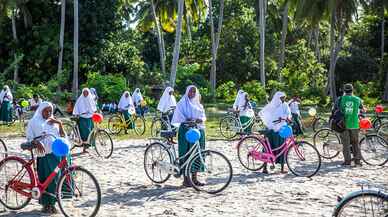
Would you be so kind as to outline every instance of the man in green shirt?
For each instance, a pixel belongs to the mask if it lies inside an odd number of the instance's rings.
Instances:
[[[363,110],[362,100],[358,97],[353,95],[353,88],[352,84],[344,84],[344,95],[338,99],[339,101],[338,106],[339,104],[340,109],[344,116],[345,126],[345,131],[341,133],[341,138],[343,145],[344,165],[346,166],[351,165],[351,146],[352,148],[353,158],[355,162],[356,166],[361,166],[361,156],[359,142],[359,117],[360,111],[364,111]]]

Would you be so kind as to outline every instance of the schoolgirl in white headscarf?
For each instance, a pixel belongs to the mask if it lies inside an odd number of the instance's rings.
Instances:
[[[236,111],[237,110],[239,111],[239,115],[242,116],[250,117],[250,118],[254,117],[254,112],[248,98],[248,94],[246,92],[242,92],[244,93],[241,93],[237,103]]]
[[[122,111],[127,111],[131,114],[134,114],[135,112],[135,107],[133,103],[132,98],[129,92],[130,91],[125,91],[122,95],[119,102],[118,107],[119,110]]]
[[[140,104],[143,99],[143,97],[141,93],[139,88],[136,88],[132,95],[133,101],[135,105],[136,106],[140,105]]]
[[[160,112],[165,113],[170,110],[176,107],[176,100],[174,94],[173,96],[174,89],[171,87],[167,87],[164,91],[160,100],[158,104],[157,108]]]
[[[31,142],[37,137],[41,136],[45,134],[50,134],[56,137],[64,136],[64,132],[62,124],[59,120],[54,119],[53,115],[53,105],[48,102],[42,102],[39,106],[32,119],[29,121],[26,134],[28,142]],[[40,180],[46,180],[49,175],[54,171],[61,160],[61,158],[56,156],[52,153],[52,143],[56,139],[48,135],[47,137],[38,142],[38,151],[43,152],[45,156],[37,156],[37,164],[38,176]],[[55,206],[56,201],[55,194],[57,186],[59,176],[56,176],[50,184],[46,190],[50,194],[43,194],[39,201],[39,202],[43,207],[43,212],[48,213],[57,213]]]
[[[290,109],[287,103],[282,98],[286,97],[285,93],[281,92],[276,92],[272,99],[270,103],[268,104],[261,110],[259,114],[264,124],[269,130],[273,130],[277,133],[281,127],[287,124],[288,123],[284,120],[283,120],[279,123],[274,123],[274,121],[276,121],[280,119],[291,119],[291,114]]]
[[[234,102],[233,107],[234,110],[238,110],[238,106],[240,99],[241,99],[244,92],[242,89],[240,89],[237,94]]]
[[[204,122],[206,121],[206,117],[204,108],[203,106],[200,102],[200,94],[196,86],[192,85],[191,85],[186,88],[186,91],[184,96],[183,96],[177,104],[172,120],[172,124],[178,126],[183,122],[190,120],[201,120],[201,123],[199,123],[199,127],[203,129],[205,128]],[[195,95],[191,98],[189,96],[189,92],[193,87],[195,91]]]
[[[13,96],[10,89],[8,85],[4,85],[3,89],[0,93],[0,104],[4,102],[2,101],[7,101],[11,103],[13,99]]]
[[[73,115],[79,116],[83,118],[91,118],[93,113],[97,110],[95,102],[93,98],[93,96],[90,91],[89,88],[84,88],[82,91],[81,95],[80,95],[75,104],[73,112]]]

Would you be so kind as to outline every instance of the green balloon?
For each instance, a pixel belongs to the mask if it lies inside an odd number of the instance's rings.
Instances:
[[[21,106],[23,107],[27,107],[29,105],[28,101],[24,100],[21,102]]]

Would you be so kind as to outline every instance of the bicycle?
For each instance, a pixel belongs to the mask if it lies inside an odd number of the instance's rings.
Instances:
[[[220,132],[223,137],[229,140],[233,139],[234,138],[238,135],[242,135],[247,133],[243,132],[248,129],[250,127],[252,128],[252,132],[259,132],[261,128],[263,130],[264,126],[261,120],[258,116],[256,112],[255,111],[255,116],[250,119],[247,123],[242,124],[238,113],[233,109],[228,109],[227,114],[220,120],[219,125]]]
[[[294,175],[298,176],[307,177],[309,178],[315,175],[319,170],[321,166],[321,156],[314,146],[306,141],[297,141],[294,135],[291,136],[285,139],[284,143],[279,147],[275,149],[272,149],[268,138],[260,135],[251,135],[242,138],[237,145],[237,152],[238,158],[243,167],[251,171],[257,171],[263,168],[267,163],[272,164],[270,169],[274,169],[276,160],[284,154],[284,156],[287,166]],[[275,155],[275,151],[280,153],[276,154]]]
[[[309,119],[307,122],[306,119],[302,119],[303,127],[310,128],[308,127],[312,127],[313,131],[313,132],[317,132],[320,129],[324,128],[328,126],[328,122],[324,119],[316,115],[310,117],[313,119]]]
[[[382,137],[387,140],[388,140],[388,121],[387,123],[383,123],[377,130],[377,135],[381,136]]]
[[[171,125],[170,120],[170,115],[173,114],[174,110],[175,109],[171,109],[164,113],[160,113],[160,115],[154,115],[156,116],[152,119],[151,130],[151,136],[154,137],[159,137],[161,133],[162,130],[170,130],[170,131],[174,129],[175,131],[175,127]]]
[[[382,166],[388,162],[388,144],[386,140],[378,134],[372,133],[367,133],[367,131],[363,131],[362,136],[359,142],[360,147],[361,157],[364,162],[369,165],[378,166]],[[342,142],[340,137],[338,133],[328,128],[323,128],[315,133],[313,137],[313,142],[314,146],[318,149],[321,156],[326,159],[332,159],[338,156],[342,148]]]
[[[378,130],[383,123],[385,123],[385,120],[388,119],[386,116],[382,116],[381,113],[377,112],[373,113],[375,114],[372,118],[372,125],[374,129]]]
[[[2,160],[2,159],[7,157],[7,153],[8,151],[7,147],[5,143],[1,138],[0,140],[0,160]]]
[[[64,129],[69,138],[74,145],[72,148],[72,150],[76,148],[89,148],[91,145],[95,150],[98,156],[102,157],[106,159],[110,158],[113,153],[113,141],[111,137],[107,131],[99,127],[99,123],[94,122],[94,128],[90,133],[86,141],[82,140],[79,127],[79,118],[77,117],[70,118],[71,122],[63,122]]]
[[[26,160],[20,157],[14,156],[8,156],[0,162],[0,172],[2,179],[0,179],[0,203],[9,210],[19,210],[27,206],[32,199],[40,199],[44,193],[56,197],[61,212],[65,217],[76,216],[88,216],[92,217],[96,216],[99,210],[101,202],[101,192],[100,187],[96,179],[92,173],[82,167],[74,165],[69,165],[66,157],[63,157],[61,161],[53,172],[49,175],[45,181],[41,182],[38,177],[36,159],[33,151],[37,146],[32,143],[25,143],[21,144],[21,149],[30,151],[31,155],[31,159]],[[58,174],[60,176],[55,195],[45,192],[49,185]],[[33,139],[36,141],[41,141],[49,136],[55,138],[53,135],[47,134]]]
[[[360,216],[377,217],[384,217],[388,216],[388,194],[383,192],[382,190],[374,189],[364,189],[362,185],[361,190],[359,190],[351,193],[346,196],[347,197],[341,198],[339,196],[338,201],[339,203],[337,204],[332,217]]]
[[[176,131],[161,131],[161,135],[166,141],[157,141],[148,145],[144,153],[144,167],[146,175],[152,182],[160,184],[166,182],[173,174],[177,179],[182,174],[188,178],[191,185],[196,191],[203,191],[210,194],[215,194],[220,192],[227,188],[231,181],[233,172],[231,164],[227,157],[216,151],[201,148],[200,144],[197,140],[192,147],[184,156],[178,157],[176,151],[172,138],[176,136]],[[197,178],[204,184],[202,185],[193,181],[191,174],[199,169],[204,170],[198,173]],[[196,128],[196,124],[192,122],[186,122],[184,123],[187,127]],[[182,165],[178,163],[186,158]]]
[[[135,114],[131,115],[130,121],[126,121],[123,113],[119,114],[116,114],[111,117],[108,122],[108,128],[109,130],[112,134],[117,135],[123,130],[125,130],[132,127],[135,132],[138,136],[142,136],[145,132],[146,128],[145,121],[144,117],[140,116],[138,116]]]

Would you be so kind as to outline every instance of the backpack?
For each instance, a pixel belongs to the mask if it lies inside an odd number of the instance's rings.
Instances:
[[[345,131],[346,130],[345,123],[345,118],[343,112],[342,112],[340,107],[341,105],[341,101],[342,97],[341,96],[338,100],[338,101],[334,107],[334,108],[330,117],[330,128],[335,131],[339,133],[341,133]]]

